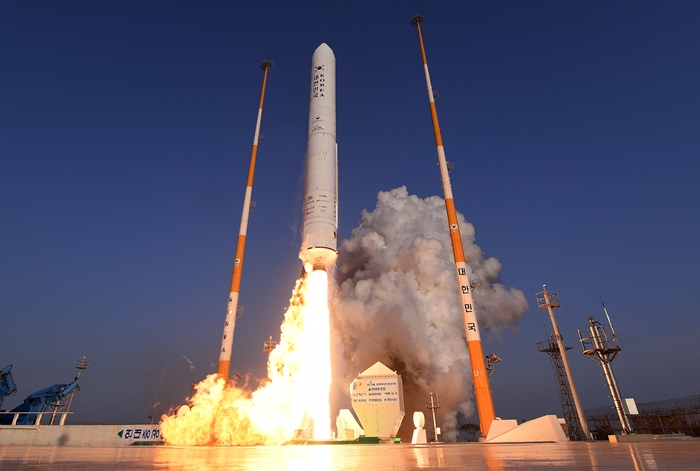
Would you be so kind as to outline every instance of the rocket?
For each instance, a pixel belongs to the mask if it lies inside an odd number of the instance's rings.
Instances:
[[[315,51],[312,57],[309,117],[307,150],[305,162],[305,177],[303,209],[302,244],[300,255],[306,271],[324,270],[335,261],[337,254],[338,205],[337,198],[338,187],[336,129],[336,63],[334,53],[327,44],[323,43]]]

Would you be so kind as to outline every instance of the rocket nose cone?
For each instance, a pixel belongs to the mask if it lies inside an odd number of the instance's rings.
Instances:
[[[329,54],[333,56],[334,58],[334,54],[332,50],[326,43],[321,43],[314,52],[314,56],[318,54]]]

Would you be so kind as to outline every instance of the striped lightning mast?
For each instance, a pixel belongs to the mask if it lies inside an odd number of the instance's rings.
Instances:
[[[273,64],[268,58],[261,63],[261,67],[264,72],[262,88],[253,142],[242,213],[231,283],[224,326],[218,366],[218,376],[228,382],[231,359],[231,355],[238,304],[245,245],[249,214],[251,207],[251,199],[258,145],[260,138],[260,129],[267,78],[269,69],[273,68]]]
[[[455,207],[438,119],[423,40],[420,26],[426,19],[416,12],[411,19],[410,24],[417,27],[426,81],[434,134],[445,199],[447,215],[458,283],[460,287],[460,301],[472,371],[473,382],[482,435],[485,438],[495,417],[495,413],[486,364],[481,340],[479,327],[475,312],[472,294],[473,286],[470,282]]]

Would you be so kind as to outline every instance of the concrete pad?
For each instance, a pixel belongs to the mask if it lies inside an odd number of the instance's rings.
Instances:
[[[518,425],[517,420],[511,419],[504,420],[500,419],[497,419],[492,421],[489,431],[485,441],[489,441],[517,427]]]
[[[366,471],[375,470],[394,470],[409,471],[431,469],[446,471],[525,471],[536,470],[559,471],[587,471],[594,470],[617,471],[697,471],[700,463],[700,439],[677,441],[610,444],[607,440],[593,443],[583,442],[519,444],[487,443],[472,443],[429,445],[332,445],[261,447],[180,447],[168,446],[146,447],[0,446],[0,471],[82,471],[91,470],[114,471],[170,470],[174,471],[193,470],[222,471],[241,470],[318,470],[337,471],[355,469]]]
[[[487,438],[486,443],[520,443],[551,442],[560,443],[569,442],[556,416],[554,415],[546,415],[526,422],[493,438]],[[493,421],[492,427],[498,422],[505,422],[503,421]],[[492,435],[490,430],[489,437]]]

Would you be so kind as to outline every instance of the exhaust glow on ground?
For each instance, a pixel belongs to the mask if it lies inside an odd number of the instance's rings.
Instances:
[[[196,393],[177,414],[162,416],[161,426],[166,442],[173,445],[278,445],[298,436],[319,439],[330,439],[331,431],[329,393],[331,381],[330,354],[330,332],[328,302],[328,277],[325,271],[318,270],[297,281],[281,330],[280,342],[270,355],[268,365],[268,378],[253,392],[225,383],[215,375],[211,375],[196,386]],[[300,431],[303,423],[314,430]]]

